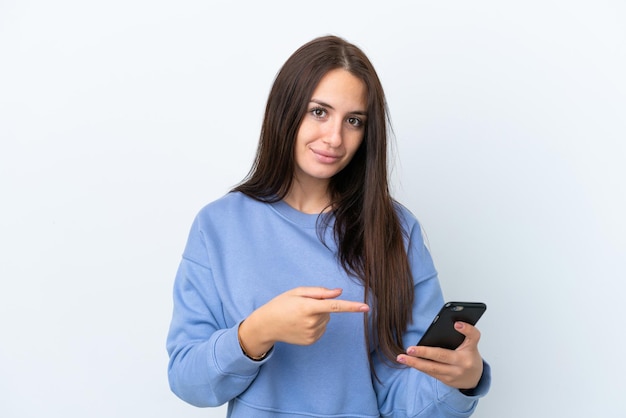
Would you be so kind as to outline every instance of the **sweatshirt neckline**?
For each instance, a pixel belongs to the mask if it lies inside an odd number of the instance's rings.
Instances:
[[[318,223],[318,219],[321,217],[328,216],[325,214],[309,214],[299,211],[288,204],[283,200],[281,200],[271,204],[272,208],[281,215],[293,223],[305,228],[310,228],[315,229]]]

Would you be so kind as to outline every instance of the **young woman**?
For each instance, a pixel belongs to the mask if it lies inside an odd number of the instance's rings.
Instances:
[[[173,316],[167,342],[170,386],[179,397],[196,406],[216,406],[228,402],[229,417],[468,417],[490,386],[490,373],[477,348],[480,332],[469,324],[457,323],[457,330],[467,337],[457,350],[414,346],[444,302],[435,269],[414,215],[390,197],[387,174],[387,110],[383,89],[372,65],[360,49],[342,39],[328,35],[305,44],[288,59],[277,76],[269,96],[255,163],[246,179],[229,194],[203,208],[194,221],[175,282]]]

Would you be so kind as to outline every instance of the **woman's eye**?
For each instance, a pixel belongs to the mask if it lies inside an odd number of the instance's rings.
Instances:
[[[351,125],[355,127],[360,127],[363,125],[363,121],[360,119],[355,117],[351,117],[347,119],[347,122]]]
[[[318,118],[323,118],[326,114],[326,110],[322,108],[315,108],[310,111],[312,115]]]

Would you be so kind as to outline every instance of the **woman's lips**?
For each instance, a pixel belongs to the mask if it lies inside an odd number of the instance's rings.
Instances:
[[[334,163],[341,159],[341,155],[339,155],[323,151],[312,149],[312,151],[314,154],[317,160],[322,163],[329,164]]]

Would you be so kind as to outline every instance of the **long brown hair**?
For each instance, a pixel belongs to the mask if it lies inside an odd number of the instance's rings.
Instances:
[[[333,214],[335,218],[334,235],[338,245],[338,257],[344,269],[364,284],[364,301],[373,304],[370,312],[377,349],[392,363],[403,348],[402,335],[410,321],[414,296],[413,281],[404,244],[403,233],[388,186],[387,151],[388,111],[382,85],[370,61],[358,47],[336,36],[325,36],[311,41],[299,48],[285,63],[277,75],[268,99],[255,161],[246,179],[234,189],[260,201],[273,202],[283,199],[290,189],[294,175],[294,145],[299,128],[314,90],[323,76],[331,70],[339,68],[347,70],[365,83],[367,90],[367,119],[363,141],[350,163],[332,178],[329,184]],[[365,340],[369,347],[368,317],[365,316]]]

